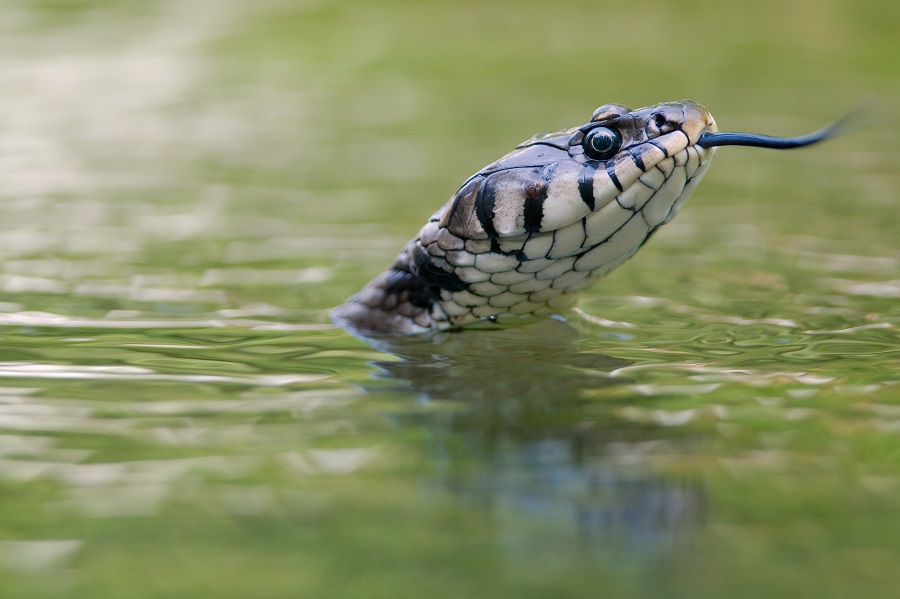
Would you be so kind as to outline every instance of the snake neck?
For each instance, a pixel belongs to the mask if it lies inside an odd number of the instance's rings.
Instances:
[[[466,285],[451,273],[435,267],[429,255],[416,238],[408,243],[387,269],[333,312],[333,318],[341,326],[355,330],[365,335],[410,334],[449,327],[447,317],[441,307],[441,290],[463,290]]]

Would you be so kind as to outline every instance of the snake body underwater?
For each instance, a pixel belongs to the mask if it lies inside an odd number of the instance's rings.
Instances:
[[[784,149],[812,144],[834,135],[837,125],[798,138],[780,138],[744,133],[719,133],[714,119],[702,105],[692,101],[679,101],[634,110],[615,104],[600,106],[586,124],[558,132],[534,136],[497,161],[478,171],[433,215],[384,272],[333,311],[335,323],[365,335],[399,335],[445,330],[481,320],[502,320],[516,316],[557,314],[573,305],[578,293],[634,255],[656,230],[673,219],[706,172],[719,145],[745,145]]]

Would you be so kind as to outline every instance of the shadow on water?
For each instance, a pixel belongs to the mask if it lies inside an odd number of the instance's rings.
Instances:
[[[412,338],[368,340],[374,347],[402,359],[375,361],[380,377],[398,382],[427,408],[395,416],[397,426],[420,427],[426,437],[428,458],[435,471],[438,489],[485,511],[500,524],[509,546],[520,552],[536,535],[544,542],[548,536],[597,548],[653,556],[688,538],[705,521],[706,499],[703,483],[695,476],[674,476],[652,471],[646,455],[664,445],[658,428],[621,420],[615,410],[636,399],[613,372],[631,362],[579,348],[580,332],[565,322],[550,319],[530,326],[485,331],[452,333],[428,339]]]

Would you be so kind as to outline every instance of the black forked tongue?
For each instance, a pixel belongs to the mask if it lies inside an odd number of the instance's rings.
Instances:
[[[759,134],[736,132],[711,133],[707,132],[700,135],[696,145],[706,148],[731,145],[781,149],[797,148],[815,144],[835,136],[847,130],[847,123],[849,119],[856,111],[854,112],[815,132],[802,136],[783,138]]]

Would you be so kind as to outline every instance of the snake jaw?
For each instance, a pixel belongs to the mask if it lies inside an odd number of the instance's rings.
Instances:
[[[549,134],[536,135],[468,179],[380,276],[334,311],[335,322],[362,334],[405,334],[448,329],[478,320],[555,314],[574,304],[577,293],[630,258],[660,226],[672,220],[705,174],[720,143],[703,144],[703,140],[721,140],[715,121],[702,105],[686,100],[632,110],[617,104],[600,106],[586,125]]]

